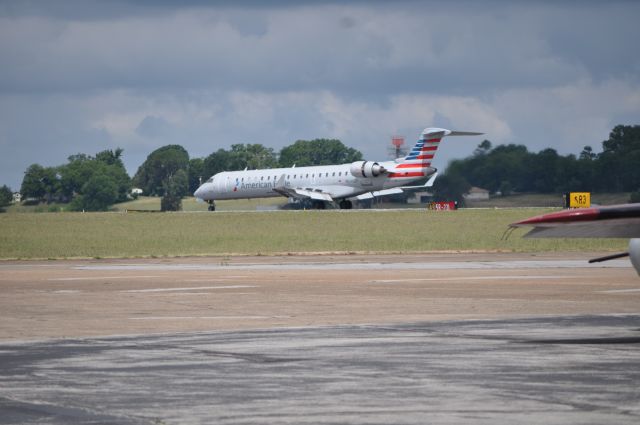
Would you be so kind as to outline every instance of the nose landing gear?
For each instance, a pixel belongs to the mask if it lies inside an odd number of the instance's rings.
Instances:
[[[215,202],[213,201],[207,201],[209,202],[208,211],[215,211],[216,207],[215,206]]]

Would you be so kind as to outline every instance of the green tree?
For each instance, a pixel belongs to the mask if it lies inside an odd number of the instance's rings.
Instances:
[[[69,201],[73,199],[74,196],[80,194],[82,187],[91,177],[95,172],[92,159],[90,156],[83,154],[69,156],[67,165],[59,167],[61,192],[65,200]]]
[[[352,162],[362,160],[362,154],[357,150],[345,146],[340,140],[334,139],[315,139],[310,141],[304,140],[298,140],[293,144],[283,148],[280,152],[280,166],[285,167],[290,167],[294,165],[301,166],[339,164]]]
[[[529,184],[529,177],[526,172],[526,164],[531,163],[531,155],[525,146],[519,145],[500,145],[492,149],[490,141],[484,141],[476,150],[473,155],[464,159],[452,161],[447,168],[447,175],[458,175],[474,186],[484,188],[494,193],[498,191],[507,183],[512,190],[521,191]]]
[[[13,199],[13,194],[11,190],[8,186],[4,185],[0,188],[0,212],[4,211],[4,207],[9,206],[11,203]]]
[[[437,178],[434,184],[433,189],[435,199],[439,201],[457,201],[459,206],[464,206],[464,200],[463,195],[467,193],[471,187],[471,186],[463,176],[455,173],[451,173],[447,169],[447,173]]]
[[[267,148],[260,144],[235,144],[231,146],[231,150],[219,149],[204,159],[203,166],[202,176],[204,180],[222,171],[231,171],[242,170],[246,168],[250,169],[273,168],[278,166],[276,156],[272,148]]]
[[[237,170],[243,168],[232,168],[231,156],[230,152],[224,149],[218,149],[217,151],[211,154],[204,159],[203,166],[203,180],[206,180],[210,177],[220,172],[225,171],[232,171]]]
[[[278,164],[275,153],[272,148],[268,148],[260,144],[235,144],[231,146],[230,168],[235,170],[247,168],[254,169],[275,168]]]
[[[597,158],[597,156],[593,151],[592,147],[588,145],[586,145],[581,152],[579,158],[581,160],[586,160],[591,161]]]
[[[138,169],[133,179],[133,184],[138,187],[142,188],[145,194],[162,196],[164,194],[166,181],[179,170],[187,171],[189,164],[189,156],[186,150],[182,146],[176,145],[166,145],[152,152]]]
[[[100,173],[96,173],[84,184],[81,190],[82,194],[77,196],[71,204],[72,209],[76,210],[95,211],[104,211],[115,202],[118,196],[118,190],[117,185],[112,178],[106,174]]]
[[[109,150],[100,152],[96,155],[96,162],[103,165],[98,169],[102,168],[104,172],[116,185],[117,193],[116,202],[123,202],[127,200],[132,187],[132,181],[128,174],[120,157],[123,149],[117,149],[115,153]]]
[[[557,173],[560,157],[555,149],[547,148],[532,156],[527,164],[533,181],[533,191],[540,193],[553,193],[558,185],[558,173]]]
[[[98,153],[95,158],[84,154],[71,155],[68,159],[68,163],[62,166],[58,167],[60,179],[61,192],[64,200],[68,201],[79,195],[85,195],[83,187],[93,176],[98,174],[106,176],[116,185],[117,195],[115,202],[121,202],[126,201],[131,188],[131,181],[121,160],[122,148],[115,151],[107,150]]]
[[[124,166],[121,157],[124,150],[118,147],[115,151],[109,150],[102,151],[96,154],[95,159],[104,163],[108,165],[115,165],[124,168]]]
[[[640,125],[631,126],[619,125],[612,129],[608,140],[602,141],[603,152],[597,157],[598,169],[597,173],[601,177],[600,181],[603,185],[604,190],[620,192],[623,191],[632,191],[640,187]]]
[[[187,173],[183,170],[179,170],[173,175],[168,177],[165,183],[164,194],[161,200],[161,211],[180,211],[182,208],[182,197],[188,192],[188,178]]]
[[[501,194],[501,196],[508,196],[512,194],[513,190],[511,183],[508,181],[503,181],[500,186],[499,190]]]
[[[447,175],[461,176],[472,185],[485,188],[494,193],[499,190],[506,194],[510,189],[516,192],[535,192],[546,193],[576,191],[630,192],[640,187],[640,126],[629,126],[619,125],[612,130],[608,140],[603,142],[603,152],[597,155],[590,146],[586,145],[578,155],[561,155],[552,148],[543,149],[537,153],[528,152],[526,146],[510,144],[492,147],[490,141],[483,141],[476,149],[473,155],[463,159],[452,161],[447,168]]]
[[[474,151],[473,155],[483,155],[491,151],[492,147],[492,143],[488,140],[484,139],[478,146]]]
[[[188,193],[193,194],[201,184],[201,178],[203,182],[211,176],[205,176],[205,170],[204,166],[205,160],[202,158],[193,158],[189,160],[188,175]]]
[[[43,201],[50,202],[54,200],[59,193],[60,185],[59,176],[55,167],[44,167],[38,164],[33,164],[26,169],[21,188],[21,192],[24,198],[32,198],[41,202]]]

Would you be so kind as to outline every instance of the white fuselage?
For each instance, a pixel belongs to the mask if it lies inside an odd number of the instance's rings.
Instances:
[[[407,185],[428,179],[424,187],[429,187],[437,175],[436,170],[430,166],[442,138],[449,135],[460,136],[481,135],[481,133],[453,131],[440,128],[425,128],[408,154],[403,158],[385,162],[364,161],[360,160],[345,164],[335,165],[221,172],[213,176],[198,188],[194,196],[210,203],[210,211],[215,209],[214,201],[218,200],[283,196],[304,201],[338,202],[340,208],[351,209],[351,202],[346,199],[356,197],[360,200],[399,193],[414,188]]]
[[[277,184],[283,184],[287,188],[299,188],[313,190],[320,188],[325,192],[330,192],[334,199],[342,199],[373,191],[402,186],[415,181],[428,177],[429,173],[391,173],[369,178],[355,177],[350,171],[351,163],[337,165],[299,167],[221,172],[213,176],[200,186],[194,195],[206,201],[233,199],[275,197],[284,195],[274,190]],[[391,167],[396,165],[392,162],[379,164]]]

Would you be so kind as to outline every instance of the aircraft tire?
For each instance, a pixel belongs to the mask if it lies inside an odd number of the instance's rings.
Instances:
[[[351,201],[345,199],[341,201],[340,201],[339,205],[340,209],[352,209],[352,205],[353,206]]]
[[[215,206],[214,204],[210,204],[208,208],[208,211],[215,211]]]

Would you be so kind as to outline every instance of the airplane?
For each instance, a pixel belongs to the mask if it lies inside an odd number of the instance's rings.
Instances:
[[[220,172],[211,177],[195,191],[194,196],[209,203],[209,211],[215,211],[215,200],[261,198],[282,196],[303,202],[315,208],[324,209],[327,204],[336,205],[341,209],[351,209],[353,205],[349,197],[363,200],[386,195],[402,193],[403,191],[432,186],[437,176],[437,169],[430,166],[443,136],[476,136],[484,133],[455,131],[439,128],[426,128],[408,155],[403,158],[385,162],[363,161],[337,165],[297,167]],[[409,185],[424,179],[428,179],[422,187]]]
[[[599,262],[628,256],[633,266],[640,276],[640,203],[588,208],[574,209],[540,215],[510,224],[510,229],[525,226],[533,226],[533,229],[523,237],[528,238],[567,237],[622,238],[630,238],[628,252],[610,255],[589,260],[589,263]]]

